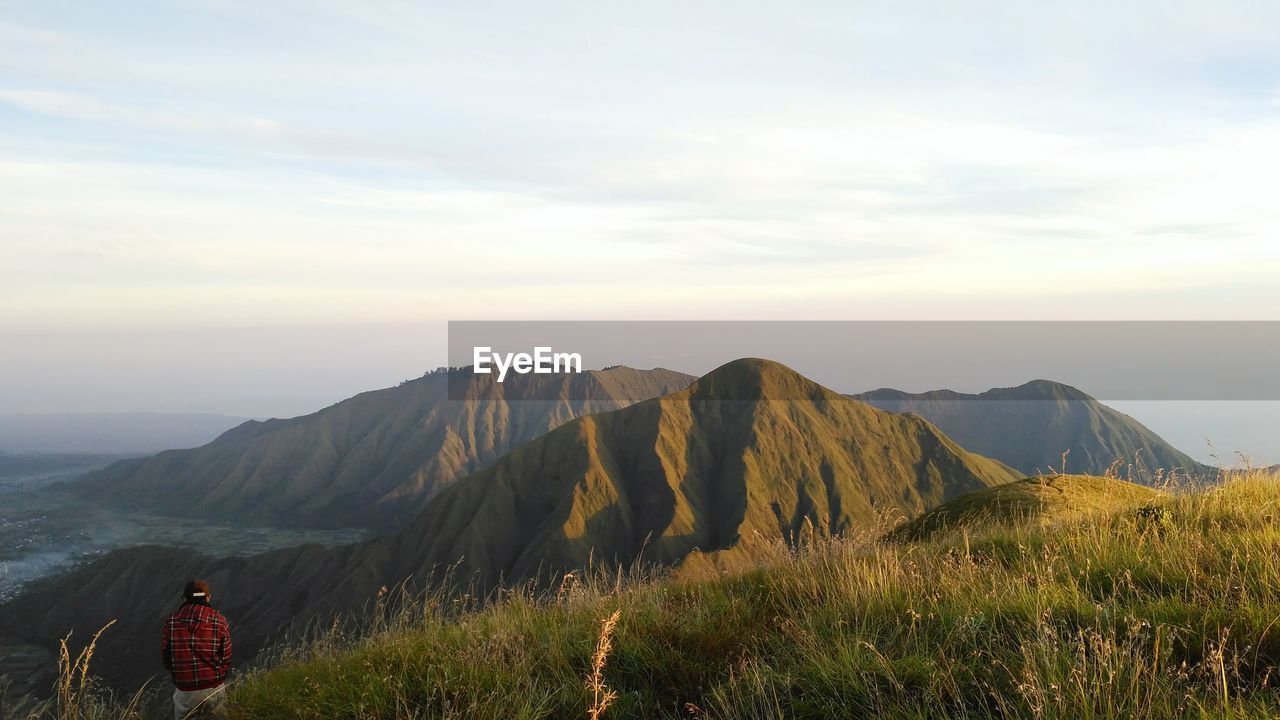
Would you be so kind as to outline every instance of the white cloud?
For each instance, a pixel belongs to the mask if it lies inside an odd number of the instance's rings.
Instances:
[[[930,2],[782,7],[668,6],[491,12],[400,3],[259,4],[195,0],[161,10],[122,6],[110,17],[78,23],[33,5],[0,29],[0,228],[11,265],[0,273],[14,302],[0,323],[88,323],[146,315],[155,322],[228,321],[254,304],[251,316],[285,322],[321,319],[340,298],[352,318],[446,316],[460,306],[481,313],[557,312],[583,296],[595,312],[805,313],[912,305],[924,316],[960,307],[937,298],[991,296],[983,312],[1018,311],[1073,292],[1174,292],[1183,287],[1247,285],[1276,275],[1280,220],[1270,194],[1280,183],[1280,120],[1260,111],[1246,73],[1230,72],[1231,83],[1207,81],[1242,47],[1259,68],[1277,62],[1264,10],[1184,3],[1050,6],[995,2],[982,14]],[[1223,315],[1275,307],[1268,294],[1223,299]],[[1170,314],[1186,312],[1186,303],[1162,303]],[[153,290],[160,310],[142,310]]]

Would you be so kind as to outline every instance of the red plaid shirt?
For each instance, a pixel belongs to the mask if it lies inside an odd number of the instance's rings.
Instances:
[[[207,604],[189,602],[169,616],[164,626],[162,642],[162,658],[164,666],[170,673],[177,688],[189,691],[216,687],[224,683],[230,669],[232,648],[228,622],[220,613]]]

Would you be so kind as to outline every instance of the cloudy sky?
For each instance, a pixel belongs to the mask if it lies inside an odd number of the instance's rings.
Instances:
[[[420,372],[442,358],[443,320],[489,318],[980,319],[1280,319],[1275,279],[1280,276],[1280,4],[1268,1],[894,2],[465,3],[322,0],[190,0],[100,3],[0,0],[0,328],[11,341],[0,353],[0,403],[17,412],[154,409],[288,415]]]

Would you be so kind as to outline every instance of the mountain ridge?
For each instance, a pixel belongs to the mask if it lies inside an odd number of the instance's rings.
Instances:
[[[392,388],[367,391],[302,417],[243,422],[200,448],[166,451],[149,457],[119,462],[75,481],[71,489],[91,499],[168,514],[271,525],[329,528],[356,526],[385,532],[397,528],[414,515],[437,489],[483,466],[514,447],[580,415],[615,409],[681,388],[693,380],[692,376],[660,368],[649,370],[616,367],[609,370],[552,376],[517,376],[500,385],[487,376],[475,376],[457,397],[450,390],[450,373],[432,373]]]
[[[1063,453],[1067,453],[1068,471],[1103,476],[1115,462],[1194,475],[1215,475],[1216,470],[1194,460],[1130,416],[1109,407],[1079,389],[1063,383],[1042,379],[1007,388],[996,388],[974,394],[946,390],[912,393],[885,388],[848,396],[892,412],[916,414],[932,422],[967,449],[999,460],[1029,475],[1049,469],[1061,471]]]

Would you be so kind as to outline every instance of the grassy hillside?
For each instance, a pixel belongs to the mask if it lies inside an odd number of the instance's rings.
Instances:
[[[331,634],[265,673],[247,678],[233,693],[234,718],[580,718],[594,702],[587,680],[603,619],[621,613],[601,678],[618,696],[604,718],[714,718],[949,717],[1130,718],[1275,717],[1280,710],[1275,689],[1280,658],[1277,507],[1280,479],[1255,476],[1214,490],[1164,501],[1169,520],[1157,530],[1121,501],[1105,518],[1050,526],[1037,524],[972,533],[967,547],[948,541],[900,546],[859,539],[817,543],[798,554],[781,547],[755,568],[741,574],[668,583],[643,581],[617,591],[608,581],[538,598],[517,596],[495,607],[454,615],[446,605],[420,607],[358,641]]]
[[[1120,508],[1155,502],[1163,494],[1148,487],[1106,477],[1075,475],[1052,475],[1024,479],[1020,481],[973,492],[926,512],[897,528],[892,537],[905,540],[924,540],[949,531],[960,530],[970,531],[992,526],[1057,522],[1070,518],[1105,515]]]
[[[70,628],[82,637],[113,618],[120,621],[101,646],[105,674],[119,687],[156,672],[151,647],[156,626],[173,606],[174,590],[193,575],[208,578],[227,613],[236,620],[239,657],[250,658],[275,629],[301,620],[362,608],[382,588],[410,579],[424,585],[450,567],[458,583],[479,593],[532,578],[555,584],[560,574],[596,563],[677,562],[696,550],[712,554],[756,541],[797,541],[804,535],[828,536],[873,527],[883,513],[914,514],[970,491],[1015,479],[1004,465],[965,451],[920,418],[890,414],[840,396],[773,362],[742,359],[712,372],[685,390],[609,413],[579,418],[517,449],[488,467],[441,491],[403,531],[342,548],[301,547],[245,558],[214,559],[181,549],[137,548],[112,553],[63,577],[39,584],[0,608],[0,634],[46,647]]]
[[[942,390],[913,394],[887,388],[851,396],[891,412],[911,412],[929,420],[967,449],[1004,462],[1027,475],[1052,469],[1061,471],[1062,453],[1070,451],[1066,471],[1102,475],[1119,460],[1129,476],[1146,481],[1152,478],[1148,469],[1174,470],[1184,474],[1213,477],[1217,471],[1196,461],[1129,416],[1116,411],[1074,387],[1045,380],[1036,380],[1014,388],[997,388],[975,395]]]
[[[1142,509],[1151,499],[1119,500],[1105,513],[939,535],[925,542],[885,542],[872,533],[793,546],[779,542],[746,571],[673,580],[668,574],[614,578],[600,575],[541,593],[513,592],[494,605],[470,607],[433,595],[356,631],[327,630],[278,654],[269,667],[240,677],[230,695],[232,719],[439,718],[512,720],[586,717],[607,698],[601,718],[768,720],[787,718],[1158,718],[1273,718],[1280,714],[1280,583],[1280,477],[1256,473],[1219,487],[1158,498],[1160,523]]]
[[[581,415],[612,410],[681,389],[694,378],[665,369],[641,370],[619,367],[576,375],[516,376],[501,385],[488,376],[474,381],[464,400],[449,402],[449,373],[434,373],[395,387],[364,393],[307,416],[285,420],[249,421],[228,431],[209,444],[194,449],[166,451],[155,456],[116,463],[75,482],[75,490],[90,497],[132,509],[148,509],[166,514],[283,526],[326,527],[364,527],[382,531],[397,529],[420,510],[424,501],[443,486],[487,464],[514,447]]]

